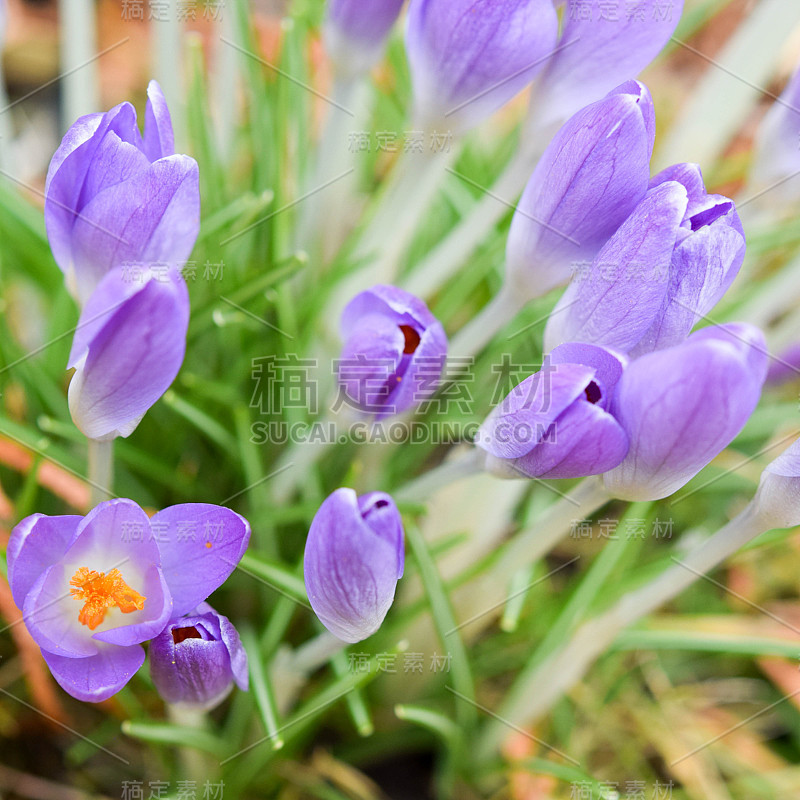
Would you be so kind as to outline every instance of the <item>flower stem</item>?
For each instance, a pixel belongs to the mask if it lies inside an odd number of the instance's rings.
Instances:
[[[191,747],[179,747],[179,758],[187,780],[196,781],[206,781],[214,774],[215,770],[209,755]],[[167,709],[170,720],[176,725],[197,730],[205,730],[207,726],[207,719],[205,711],[182,704],[178,705],[167,704]]]
[[[321,667],[346,648],[347,643],[339,639],[326,630],[295,650],[292,659],[292,665],[295,672],[304,675],[309,675]]]
[[[522,309],[526,302],[525,298],[521,293],[513,291],[505,284],[494,298],[468,323],[459,331],[453,339],[450,346],[450,352],[460,358],[468,358],[473,357],[480,353],[498,332],[504,328]]]
[[[460,457],[452,458],[401,487],[394,495],[397,501],[414,502],[421,502],[428,499],[440,489],[458,480],[482,472],[486,454],[478,448],[474,448]]]
[[[114,440],[100,441],[88,439],[88,478],[90,485],[90,504],[92,508],[113,496],[113,452]]]
[[[566,644],[530,671],[521,673],[499,710],[498,715],[510,726],[531,724],[552,708],[562,695],[583,678],[593,663],[624,629],[677,596],[700,577],[717,566],[743,546],[772,526],[756,510],[752,502],[744,511],[708,539],[698,548],[688,553],[651,582],[625,595],[607,611],[583,624]],[[505,734],[505,726],[491,723],[481,743],[480,751],[486,758],[496,749]]]
[[[522,146],[492,186],[461,221],[413,270],[403,285],[408,291],[422,298],[429,298],[447,284],[491,233],[503,216],[516,206],[517,200],[527,182],[539,156],[539,150]]]

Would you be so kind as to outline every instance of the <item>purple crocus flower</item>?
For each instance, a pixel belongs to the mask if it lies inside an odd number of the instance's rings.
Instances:
[[[503,477],[570,478],[600,474],[618,465],[628,452],[628,435],[609,412],[614,393],[625,368],[625,357],[593,345],[565,344],[555,349],[547,358],[543,369],[519,384],[491,414],[479,431],[475,443],[489,454],[486,465],[488,470]]]
[[[763,197],[753,198],[762,205],[768,205],[773,210],[796,206],[800,199],[800,105],[800,67],[797,68],[780,97],[772,106],[761,123],[754,146],[754,157],[750,173],[750,189],[756,192],[764,192]]]
[[[331,494],[319,508],[310,527],[304,555],[304,575],[308,598],[315,613],[328,630],[341,640],[352,643],[363,640],[377,631],[393,602],[396,585],[404,570],[404,534],[401,517],[391,497],[383,492],[374,492],[358,497],[352,489],[340,488]]]
[[[206,710],[213,708],[227,696],[234,683],[242,690],[248,689],[247,655],[236,630],[228,618],[218,613],[207,603],[202,603],[188,615],[172,621],[149,645],[150,671],[153,682],[162,698],[169,703],[187,705]]]
[[[542,128],[554,122],[567,119],[578,110],[601,97],[614,86],[640,73],[658,54],[671,37],[679,21],[683,8],[683,0],[638,0],[634,3],[620,1],[610,3],[606,0],[566,0],[563,30],[554,53],[539,81],[533,114]]]
[[[341,331],[344,344],[338,368],[339,383],[349,403],[361,411],[380,418],[403,411],[431,397],[436,390],[447,355],[447,340],[442,326],[422,301],[407,292],[392,286],[379,285],[359,294],[349,302],[342,314]]]
[[[128,275],[123,268],[116,268],[105,276],[84,306],[74,338],[68,365],[76,369],[69,387],[69,407],[75,424],[87,437],[99,440],[130,435],[146,412],[163,394],[177,375],[184,357],[189,316],[189,300],[185,281],[176,269],[162,273],[145,270],[138,274]]]
[[[413,84],[416,124],[423,128],[440,128],[460,132],[475,126],[511,99],[529,84],[551,54],[557,37],[558,20],[551,0],[410,0],[406,43]]]
[[[23,619],[58,683],[71,695],[83,701],[100,702],[118,692],[142,665],[145,655],[141,644],[158,635],[168,623],[192,611],[226,580],[242,557],[249,541],[250,527],[246,520],[227,508],[204,504],[187,504],[168,507],[150,519],[132,500],[116,499],[99,504],[86,517],[33,515],[22,520],[12,531],[7,550],[8,578],[13,597],[23,614]]]
[[[555,308],[545,331],[546,348],[568,341],[582,341],[611,347],[635,356],[682,342],[696,323],[710,311],[731,285],[743,262],[745,250],[744,234],[733,202],[724,196],[706,194],[699,166],[679,163],[653,178],[648,194],[603,248],[586,271],[577,275]]]
[[[668,496],[683,486],[725,448],[738,435],[757,405],[766,374],[768,358],[763,333],[751,325],[734,323],[702,329],[677,346],[647,354],[631,362],[622,375],[610,411],[628,435],[630,448],[624,461],[603,476],[606,486],[612,495],[626,500],[654,500]]]
[[[357,75],[366,72],[380,59],[386,39],[401,10],[404,0],[371,0],[366,7],[362,0],[329,0],[323,30],[326,48],[337,70],[347,76]]]
[[[756,498],[756,506],[759,512],[766,516],[771,526],[777,528],[788,528],[800,525],[800,440],[796,440],[792,445],[766,467],[762,474]]]
[[[523,194],[513,218],[506,249],[507,280],[528,297],[540,296],[556,286],[567,283],[578,265],[589,262],[645,196],[648,186],[651,158],[655,135],[655,115],[649,91],[643,84],[631,80],[613,90],[609,95],[579,112],[561,128],[541,158]]]
[[[190,255],[198,233],[200,209],[198,167],[193,158],[175,154],[172,125],[165,99],[157,82],[149,84],[144,137],[139,134],[135,109],[130,103],[123,103],[106,112],[87,115],[76,121],[66,134],[50,163],[45,188],[45,222],[49,241],[56,261],[65,274],[68,288],[81,303],[85,303],[105,274],[114,267],[130,264],[148,266],[157,264],[179,269]]]

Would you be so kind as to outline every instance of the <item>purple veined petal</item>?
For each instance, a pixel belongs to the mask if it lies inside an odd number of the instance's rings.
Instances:
[[[360,410],[366,413],[379,413],[389,405],[392,414],[395,408],[390,404],[390,396],[394,388],[391,383],[396,374],[403,356],[404,338],[402,331],[396,322],[389,317],[373,313],[364,317],[349,329],[349,335],[344,344],[338,368],[338,380],[348,399]]]
[[[397,580],[403,576],[405,560],[404,531],[401,517],[390,495],[384,492],[372,492],[367,494],[359,496],[357,500],[358,508],[362,518],[376,535],[386,541],[395,548],[397,563]]]
[[[355,492],[344,488],[336,491],[324,501],[311,524],[304,554],[304,577],[310,603],[315,613],[328,630],[343,641],[356,642],[367,638],[379,628],[393,601],[400,568],[398,564],[398,545],[389,540],[399,534],[396,522],[380,503],[395,504],[387,497],[367,501],[369,511],[376,515],[374,520],[364,519]],[[386,530],[379,536],[373,526],[381,522],[387,524]]]
[[[148,86],[144,135],[142,143],[142,150],[146,157],[152,162],[175,154],[174,136],[170,113],[162,90],[157,81],[151,80]]]
[[[634,4],[622,2],[609,3],[605,0],[568,0],[564,12],[564,25],[557,49],[541,78],[535,113],[540,126],[568,118],[579,109],[600,98],[614,86],[638,74],[654,59],[669,40],[679,21],[683,8],[683,0],[643,0]]]
[[[189,298],[184,279],[174,270],[164,280],[152,275],[134,294],[121,269],[108,273],[98,289],[103,300],[94,314],[95,304],[91,304],[92,313],[82,315],[77,335],[70,362],[77,365],[69,389],[69,407],[75,424],[88,438],[103,439],[129,435],[149,408],[163,395],[178,373],[184,358],[189,316]],[[113,309],[109,315],[101,313],[106,309]]]
[[[174,269],[182,266],[191,253],[199,230],[200,205],[198,168],[196,162],[188,156],[174,155],[157,161],[127,181],[107,188],[94,196],[81,211],[72,231],[73,259],[79,270],[77,278],[80,297],[85,302],[104,275],[113,268],[129,264],[138,264],[145,267],[164,264]]]
[[[438,388],[441,376],[446,363],[448,342],[444,330],[439,322],[435,321],[422,334],[419,344],[410,359],[403,374],[396,377],[396,386],[388,401],[388,406],[394,409],[394,413],[400,413],[432,397]]]
[[[86,201],[83,189],[86,175],[92,163],[97,149],[108,132],[115,132],[122,141],[136,144],[138,134],[135,109],[128,103],[123,103],[102,115],[90,115],[79,119],[66,134],[50,165],[46,182],[44,211],[47,236],[56,261],[69,280],[76,284],[76,270],[83,266],[76,264],[72,247],[72,237],[73,229]]]
[[[413,84],[416,124],[423,128],[443,126],[451,130],[462,131],[475,126],[529,85],[551,54],[556,41],[558,22],[551,0],[412,0],[409,7],[406,44]]]
[[[338,369],[338,379],[348,398],[360,411],[382,418],[402,412],[422,402],[435,392],[447,356],[447,340],[443,327],[420,299],[396,287],[378,285],[355,296],[344,309],[341,321],[341,333],[345,343]]]
[[[673,181],[652,190],[597,255],[585,275],[579,275],[569,286],[551,315],[545,331],[545,350],[551,350],[560,343],[572,341],[599,344],[624,352],[634,347],[651,326],[666,294],[670,273],[670,266],[679,228],[687,206],[687,195],[684,187]]]
[[[86,196],[93,197],[103,190],[127,181],[148,168],[149,164],[147,158],[141,150],[133,144],[123,141],[114,131],[109,131],[97,145],[92,161],[87,170],[84,180],[84,192]]]
[[[76,699],[86,702],[101,702],[111,697],[123,688],[144,663],[145,651],[140,645],[125,647],[119,647],[112,645],[101,645],[96,654],[83,658],[70,658],[42,650],[42,654],[55,679],[64,690]]]
[[[509,278],[533,296],[538,296],[567,281],[581,263],[588,264],[644,197],[648,187],[649,165],[654,139],[654,116],[650,94],[643,84],[631,81],[575,115],[558,132],[540,160],[521,198],[512,222],[506,250],[507,271]]]
[[[6,553],[8,580],[14,601],[18,607],[22,610],[25,598],[39,577],[63,556],[72,541],[82,517],[74,515],[56,516],[51,517],[40,514],[35,514],[24,519],[14,527],[9,540]]]
[[[633,361],[624,372],[614,399],[612,412],[628,435],[631,445],[625,460],[604,476],[606,487],[616,497],[627,500],[654,500],[668,496],[683,486],[726,447],[742,429],[758,403],[767,368],[767,356],[763,335],[758,329],[746,324],[731,324],[698,331],[678,346],[647,354]]]
[[[401,10],[404,0],[371,0],[368,7],[358,0],[329,0],[323,28],[323,33],[326,49],[332,59],[337,70],[348,76],[354,76],[367,71],[379,60],[386,40]]]
[[[625,457],[629,448],[628,436],[616,420],[598,405],[582,400],[571,404],[554,422],[549,433],[528,453],[513,461],[514,469],[527,476],[546,479],[565,479],[601,474],[617,466]]]
[[[190,614],[174,621],[150,643],[150,670],[156,688],[165,700],[173,704],[185,704],[209,710],[218,704],[229,692],[234,681],[243,691],[248,689],[247,655],[234,627],[227,618],[219,614],[204,602]]]
[[[721,219],[695,232],[681,243],[675,250],[670,271],[670,281],[664,301],[653,325],[631,352],[634,356],[680,343],[686,338],[691,330],[719,301],[730,286],[743,263],[746,247],[745,239],[738,230]]]
[[[758,491],[755,500],[759,513],[767,518],[773,527],[788,528],[800,524],[800,441],[795,440],[785,451],[767,466],[762,474]]]
[[[790,79],[779,99],[775,101],[765,116],[756,135],[753,161],[750,175],[752,188],[759,190],[769,189],[769,201],[775,204],[775,208],[780,208],[781,204],[796,204],[800,198],[800,120],[800,67],[798,67]]]
[[[57,563],[44,572],[27,595],[23,609],[26,626],[37,643],[49,652],[72,657],[87,656],[98,653],[98,642],[126,645],[138,644],[151,638],[167,624],[172,608],[172,600],[160,575],[159,565],[160,553],[151,533],[147,515],[133,501],[120,499],[101,503],[79,523],[72,543]],[[115,569],[128,588],[143,598],[142,608],[125,612],[116,606],[106,608],[102,621],[91,628],[79,619],[85,601],[73,594],[73,581],[79,578],[82,571],[107,575]]]
[[[250,534],[249,522],[228,508],[202,503],[191,503],[172,506],[157,513],[150,521],[151,527],[159,543],[162,570],[173,599],[173,620],[189,612],[202,602],[226,580],[237,566],[248,545]]]
[[[495,408],[480,428],[475,441],[476,445],[495,457],[506,459],[520,458],[530,452],[547,434],[552,424],[585,390],[596,374],[593,368],[575,364],[545,364],[542,370],[529,377],[513,389],[500,405]]]

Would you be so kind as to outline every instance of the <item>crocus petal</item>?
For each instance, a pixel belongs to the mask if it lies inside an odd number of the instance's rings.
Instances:
[[[337,70],[344,75],[354,76],[367,71],[379,60],[386,39],[401,10],[404,0],[371,0],[368,9],[358,0],[330,0],[327,5],[327,12],[323,27],[323,33],[327,52],[331,57]]]
[[[250,534],[250,525],[244,518],[227,508],[208,504],[192,503],[172,506],[157,513],[150,522],[155,537],[159,544],[162,569],[174,602],[172,620],[192,610],[222,584],[237,566],[248,545]]]
[[[761,477],[759,488],[755,501],[759,512],[769,520],[769,524],[777,528],[786,528],[800,525],[800,440],[796,440],[792,445],[766,467]]]
[[[628,436],[616,420],[597,405],[581,400],[570,405],[568,409],[555,420],[548,435],[528,453],[513,461],[514,469],[530,477],[552,479],[573,478],[601,474],[617,466],[624,459],[629,447]]]
[[[506,250],[507,271],[511,280],[531,296],[538,296],[568,281],[577,264],[590,261],[645,196],[649,179],[649,165],[654,139],[654,116],[650,94],[643,84],[631,81],[577,114],[558,132],[540,160],[521,198],[512,222]]]
[[[603,478],[613,496],[628,500],[653,500],[668,496],[684,485],[728,445],[741,430],[757,404],[766,374],[768,360],[763,335],[758,329],[743,323],[699,330],[680,345],[648,354],[633,361],[622,375],[611,411],[629,436],[631,447],[624,461]]]
[[[555,365],[566,364],[590,366],[594,371],[593,381],[603,393],[597,404],[601,408],[607,410],[609,406],[618,382],[629,361],[625,356],[612,350],[595,345],[581,343],[569,342],[554,348],[547,357],[550,364]]]
[[[182,277],[174,271],[162,279],[152,275],[132,291],[131,282],[126,280],[124,271],[119,269],[107,274],[98,290],[101,299],[82,315],[70,363],[77,365],[69,390],[69,407],[75,424],[89,438],[102,439],[129,435],[145,413],[164,393],[177,375],[184,358],[189,316],[188,292]],[[95,329],[107,318],[97,333]]]
[[[481,427],[476,438],[476,444],[493,456],[506,459],[518,458],[527,454],[540,442],[551,429],[552,423],[583,393],[595,374],[595,369],[581,365],[569,364],[548,365],[519,384],[490,415]]]
[[[422,128],[443,125],[448,129],[463,130],[474,126],[503,105],[529,84],[551,53],[556,40],[558,21],[551,0],[412,0],[409,8],[406,44],[413,84],[416,122]]]
[[[81,267],[77,277],[79,296],[85,302],[100,280],[111,268],[128,264],[139,264],[145,267],[165,264],[174,268],[181,267],[191,253],[199,230],[199,179],[197,163],[189,156],[175,155],[156,161],[125,182],[111,186],[94,195],[82,210],[72,229],[72,251],[74,263]]]
[[[175,151],[173,127],[166,99],[160,86],[155,80],[151,80],[148,86],[144,136],[142,146],[143,152],[151,162],[163,158],[174,155]]]
[[[341,334],[345,342],[338,368],[338,378],[346,397],[358,409],[379,418],[402,412],[428,399],[436,390],[446,361],[447,341],[443,327],[420,299],[396,287],[378,285],[355,296],[344,309],[341,320]],[[407,350],[406,335],[411,330],[417,338],[412,349]]]
[[[680,225],[687,207],[687,194],[684,186],[670,181],[652,190],[602,249],[585,274],[577,276],[567,289],[551,315],[545,333],[545,349],[549,350],[562,343],[572,341],[599,344],[625,352],[631,349],[650,328],[665,297],[670,276],[670,265]]]
[[[64,690],[77,699],[87,702],[101,702],[111,697],[123,688],[144,663],[145,651],[141,646],[118,647],[111,645],[104,645],[92,656],[81,658],[69,658],[42,650],[42,654],[55,679]]]
[[[395,505],[388,496],[368,499],[363,517],[355,491],[340,488],[325,500],[312,521],[306,545],[304,560],[304,577],[310,603],[321,622],[336,636],[346,642],[356,642],[365,639],[378,629],[393,602],[398,575],[402,572],[402,565],[398,565],[398,544],[390,540],[403,534]],[[381,512],[370,525],[370,512]],[[378,534],[374,526],[381,526],[382,532]]]
[[[632,5],[621,2],[609,3],[605,0],[567,0],[564,28],[557,49],[540,81],[536,113],[541,125],[568,118],[576,111],[601,97],[614,86],[639,73],[655,58],[673,34],[683,10],[683,0],[642,0]]]
[[[8,579],[14,601],[18,607],[22,610],[25,598],[41,574],[58,561],[67,550],[83,517],[71,515],[49,517],[41,514],[35,514],[22,520],[13,530],[10,536],[6,552]]]

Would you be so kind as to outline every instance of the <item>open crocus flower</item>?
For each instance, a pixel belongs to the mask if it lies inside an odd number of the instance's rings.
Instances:
[[[74,697],[96,703],[117,693],[142,665],[145,655],[141,644],[158,635],[169,622],[191,611],[226,580],[240,560],[249,542],[250,529],[246,520],[227,508],[204,504],[184,504],[166,508],[151,519],[132,500],[118,499],[101,503],[85,517],[32,515],[21,521],[12,532],[7,550],[8,578],[14,600],[23,613],[23,619],[58,683]]]
[[[163,274],[146,271],[132,280],[120,267],[105,276],[84,307],[74,337],[68,365],[76,370],[69,387],[69,408],[75,424],[87,437],[99,440],[130,435],[146,412],[163,394],[175,378],[183,362],[189,318],[189,299],[185,281],[176,269]]]
[[[593,345],[565,344],[555,349],[547,358],[544,368],[519,384],[491,414],[479,430],[475,443],[489,454],[486,465],[489,471],[502,477],[570,478],[600,474],[618,465],[628,452],[628,435],[609,412],[614,392],[623,372],[625,359],[612,352]]]
[[[757,405],[766,375],[768,358],[763,334],[755,327],[745,324],[729,324],[701,329],[679,345],[644,355],[631,362],[622,375],[610,410],[628,435],[630,448],[624,460],[603,477],[611,495],[627,500],[654,500],[666,497],[682,487],[726,447],[742,429]]]
[[[649,91],[643,84],[631,80],[572,117],[556,135],[537,165],[514,214],[506,248],[507,281],[527,298],[533,298],[569,281],[577,265],[590,261],[642,200],[647,192],[655,133],[655,115]]]
[[[638,0],[631,2],[600,0],[566,0],[563,29],[557,45],[538,83],[533,112],[537,124],[544,127],[555,121],[564,120],[623,81],[637,75],[657,56],[674,32],[682,14],[683,0]]]
[[[396,287],[379,285],[359,294],[349,302],[342,314],[341,329],[344,344],[338,368],[338,380],[348,403],[362,412],[380,417],[399,413],[430,398],[437,388],[447,355],[447,340],[442,326],[421,300]]]
[[[80,303],[85,303],[105,274],[112,268],[126,264],[182,266],[191,253],[199,230],[200,207],[198,166],[192,157],[175,154],[172,126],[165,99],[157,82],[149,84],[144,137],[139,134],[135,108],[129,103],[120,104],[107,112],[87,115],[76,121],[66,134],[50,163],[45,188],[45,222],[49,241],[56,261],[66,276],[67,286]]]
[[[582,341],[614,348],[635,356],[679,343],[685,339],[694,325],[716,305],[737,275],[744,258],[745,238],[733,201],[723,196],[706,194],[699,167],[689,164],[679,164],[665,170],[653,179],[648,194],[595,258],[585,273],[576,276],[551,314],[545,334],[546,348],[568,341]]]
[[[413,85],[416,124],[423,128],[439,127],[458,132],[474,127],[529,85],[553,51],[558,29],[558,20],[551,0],[412,0],[409,7],[406,43]]]
[[[149,645],[150,673],[157,690],[164,700],[172,704],[186,705],[208,711],[219,704],[229,693],[234,683],[242,690],[248,689],[247,655],[236,630],[227,617],[218,613],[207,603],[202,603],[189,614],[170,623]]]
[[[358,497],[352,489],[341,488],[331,494],[320,507],[311,524],[304,553],[304,576],[308,597],[315,614],[330,632],[345,642],[358,642],[373,634],[380,626],[393,602],[396,585],[404,570],[404,532],[400,515],[391,496],[381,492],[374,492]]]
[[[334,63],[335,68],[346,76],[358,75],[367,71],[379,60],[387,37],[401,10],[404,0],[371,0],[367,8],[361,0],[329,0],[323,30],[326,48]]]

